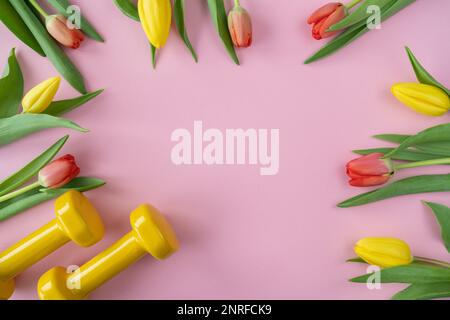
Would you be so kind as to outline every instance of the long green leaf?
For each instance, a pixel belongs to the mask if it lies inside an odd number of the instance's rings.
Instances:
[[[411,50],[407,47],[406,46],[406,50],[410,61],[412,65],[418,81],[421,83],[436,86],[442,89],[443,90],[450,96],[450,90],[448,89],[442,84],[435,79],[421,64],[414,55]]]
[[[208,0],[208,4],[212,19],[219,35],[228,53],[235,63],[238,65],[240,64],[239,59],[234,48],[230,33],[229,33],[227,16],[226,11],[223,0]]]
[[[318,60],[330,55],[334,53],[340,49],[346,46],[364,34],[371,30],[367,28],[367,24],[363,21],[354,25],[330,41],[323,47],[318,51],[307,59],[304,63],[307,64]],[[381,16],[381,22],[386,20],[400,11],[417,0],[392,0],[389,4],[384,7]]]
[[[38,188],[30,191],[25,194],[0,204],[0,221],[6,220],[30,208],[50,200],[57,198],[69,190],[74,189],[83,192],[98,188],[106,184],[103,180],[92,178],[80,177],[73,180],[62,189],[48,190],[43,192],[38,190]]]
[[[0,120],[0,145],[6,145],[19,139],[35,132],[50,128],[67,128],[82,132],[87,132],[87,130],[79,126],[73,122],[65,119],[59,118],[44,114],[22,114]]]
[[[184,10],[184,0],[174,0],[174,10],[173,8],[174,14],[175,22],[180,36],[188,49],[191,53],[192,57],[194,58],[195,62],[198,62],[198,58],[196,53],[189,39],[185,25]]]
[[[104,42],[103,38],[97,31],[89,21],[82,15],[81,16],[81,29],[88,37],[92,39],[100,42]],[[47,0],[58,12],[68,18],[68,17],[72,14],[67,11],[67,8],[71,6],[71,3],[67,0]]]
[[[450,282],[444,282],[440,283],[415,284],[413,284],[396,294],[391,298],[394,300],[425,300],[450,297]]]
[[[49,59],[62,76],[78,91],[83,94],[87,93],[82,76],[78,70],[64,52],[51,37],[39,19],[34,14],[28,6],[26,1],[21,1],[9,0],[12,5],[22,18],[25,23],[31,31],[45,53]]]
[[[427,143],[414,145],[414,148],[418,149],[421,152],[441,157],[443,156],[450,157],[450,136],[448,141],[436,142],[429,142]],[[382,134],[374,136],[374,137],[380,140],[394,143],[399,144],[403,143],[412,136],[407,135],[391,134]],[[404,152],[401,150],[391,156],[394,160],[396,156],[397,157],[399,152]],[[393,148],[390,152],[394,152]]]
[[[440,155],[429,154],[422,151],[414,150],[404,150],[395,154],[391,159],[395,160],[406,161],[420,161],[438,159],[443,157]],[[392,151],[395,148],[373,148],[371,149],[366,149],[354,150],[353,152],[360,155],[367,155],[373,153],[381,153],[386,154]]]
[[[133,3],[129,0],[114,0],[114,3],[123,14],[136,21],[140,21],[138,10],[135,4]]]
[[[448,252],[450,253],[450,208],[446,206],[437,203],[429,202],[425,202],[426,205],[431,208],[440,226],[441,230],[441,236],[445,246]]]
[[[333,25],[329,29],[329,31],[335,31],[344,29],[352,26],[363,21],[366,23],[366,20],[372,15],[367,10],[369,6],[377,5],[381,9],[392,2],[392,0],[368,0],[363,3],[356,9],[339,22]]]
[[[398,196],[413,194],[417,194],[435,192],[450,191],[450,174],[446,174],[442,175],[425,175],[406,178],[392,183],[386,186],[370,192],[364,193],[340,203],[337,207],[345,208],[363,205],[390,198]]]
[[[379,270],[381,283],[431,283],[448,281],[450,282],[450,268],[439,267],[434,265],[417,262],[414,262],[408,265],[394,267]],[[368,279],[373,274],[366,274],[361,276],[350,279],[351,282],[360,283],[366,283]]]
[[[391,153],[386,154],[386,157],[390,157],[394,155],[398,152],[414,146],[421,146],[422,148],[426,145],[445,142],[450,142],[450,123],[446,123],[448,124],[444,124],[429,128],[413,136],[411,136],[405,140],[395,149],[390,152]]]
[[[23,95],[24,85],[24,81],[21,69],[16,57],[15,53],[15,49],[12,49],[6,66],[2,78],[0,78],[0,118],[10,117],[17,114],[20,106]]]
[[[94,92],[83,95],[76,98],[66,100],[56,101],[52,102],[49,107],[45,110],[45,114],[48,114],[54,116],[60,116],[68,112],[73,110],[78,107],[83,105],[96,97],[102,93],[105,89],[101,89]]]
[[[21,169],[1,182],[0,183],[0,197],[14,190],[23,184],[38,173],[41,168],[42,168],[52,160],[60,150],[70,136],[66,135],[37,157]]]
[[[0,21],[21,41],[40,55],[45,57],[45,54],[33,35],[22,19],[8,1],[2,0],[0,2]]]

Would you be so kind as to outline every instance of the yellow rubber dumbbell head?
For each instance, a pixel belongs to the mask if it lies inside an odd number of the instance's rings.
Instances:
[[[85,247],[91,246],[101,240],[104,235],[104,227],[100,216],[95,208],[87,198],[77,191],[72,190],[59,197],[55,202],[55,211],[57,219],[59,225],[70,239],[79,245]]]

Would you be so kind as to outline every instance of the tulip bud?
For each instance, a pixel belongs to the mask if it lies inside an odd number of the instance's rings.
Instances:
[[[366,238],[357,242],[354,249],[355,252],[358,256],[369,264],[378,266],[382,268],[386,268],[410,264],[413,260],[408,244],[401,240],[393,238]]]
[[[237,47],[250,47],[252,43],[252,23],[251,18],[248,12],[238,4],[230,11],[228,18],[228,26],[229,30],[233,43]]]
[[[170,32],[171,18],[171,4],[170,0],[138,0],[138,11],[142,27],[148,39],[153,46],[158,49],[164,46],[167,41]]]
[[[75,178],[80,172],[80,168],[76,165],[75,158],[71,155],[66,155],[50,163],[39,171],[39,184],[44,187],[52,189],[61,187],[65,185]]]
[[[51,103],[58,90],[60,83],[60,77],[55,77],[47,80],[39,84],[29,91],[24,97],[22,101],[23,111],[25,113],[40,113],[46,110]]]
[[[400,83],[392,86],[391,90],[394,96],[402,103],[416,111],[423,114],[433,116],[440,116],[446,113],[450,108],[450,98],[443,90],[435,86],[417,83]]]
[[[341,3],[335,2],[333,3],[329,3],[316,10],[312,15],[308,18],[307,23],[313,25],[312,30],[312,34],[314,39],[318,40],[332,36],[340,31],[326,32],[330,27],[345,18],[347,14],[347,8]]]
[[[69,28],[67,20],[63,15],[51,15],[46,18],[46,26],[47,30],[52,37],[64,46],[69,47],[75,49],[79,48],[81,43],[84,39],[83,33],[79,30],[75,28]]]
[[[383,153],[372,153],[353,160],[348,163],[346,167],[347,175],[350,177],[349,184],[353,186],[364,187],[380,185],[386,183],[390,178],[394,172],[392,161],[389,159],[383,159],[384,155]]]

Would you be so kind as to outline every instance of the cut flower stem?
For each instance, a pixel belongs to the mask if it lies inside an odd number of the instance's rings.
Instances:
[[[409,163],[397,164],[394,167],[395,170],[399,170],[408,168],[412,168],[425,166],[440,165],[446,165],[450,164],[450,158],[443,158],[439,159],[435,159],[422,161],[413,162]]]
[[[423,262],[432,264],[447,268],[450,268],[450,263],[445,262],[438,260],[421,257],[414,257],[414,260],[418,262]]]
[[[30,4],[45,18],[47,18],[49,16],[42,7],[38,4],[36,0],[29,0]]]
[[[39,181],[36,181],[36,182],[22,188],[13,192],[7,194],[1,197],[0,198],[0,203],[4,202],[11,199],[23,194],[40,186],[40,185]]]
[[[354,0],[345,5],[346,9],[349,10],[361,2],[363,0]]]

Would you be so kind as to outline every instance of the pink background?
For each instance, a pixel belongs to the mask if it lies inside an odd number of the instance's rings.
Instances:
[[[48,269],[57,265],[81,264],[129,231],[128,214],[141,202],[150,202],[164,212],[174,224],[182,245],[181,251],[163,263],[147,257],[92,294],[93,299],[385,299],[404,286],[384,285],[381,290],[370,291],[363,285],[347,283],[347,278],[365,273],[364,266],[344,263],[346,259],[354,256],[352,248],[357,239],[368,236],[392,236],[402,238],[410,244],[414,254],[448,260],[448,255],[440,240],[439,229],[430,213],[418,200],[425,199],[450,205],[447,194],[409,196],[352,209],[337,209],[335,204],[364,190],[347,186],[344,164],[353,157],[351,149],[381,146],[371,135],[379,133],[414,133],[426,127],[448,121],[448,117],[430,118],[415,113],[399,104],[390,94],[389,87],[396,82],[416,80],[402,46],[409,45],[429,70],[445,84],[449,85],[448,60],[450,49],[448,39],[450,2],[446,0],[418,1],[382,25],[382,30],[372,32],[333,56],[308,66],[301,62],[324,43],[313,40],[305,20],[325,0],[303,1],[241,0],[254,19],[254,46],[247,50],[239,50],[242,66],[236,67],[228,57],[213,28],[205,1],[187,1],[187,22],[192,41],[199,54],[200,62],[195,64],[174,29],[166,46],[159,56],[157,70],[151,70],[149,46],[139,24],[123,16],[109,0],[79,2],[84,14],[92,20],[108,41],[104,44],[86,41],[80,50],[68,52],[84,74],[89,90],[105,88],[105,93],[67,116],[92,132],[85,134],[56,129],[39,133],[0,149],[0,176],[5,177],[29,161],[67,132],[72,136],[62,152],[75,154],[84,174],[107,179],[107,186],[86,194],[99,209],[107,227],[106,239],[88,250],[70,244],[31,268],[18,278],[15,299],[36,299],[36,280]],[[174,166],[170,160],[171,132],[178,128],[192,129],[194,120],[201,120],[206,128],[280,128],[280,170],[277,176],[262,177],[255,166]],[[6,61],[9,50],[16,45],[28,88],[57,73],[51,64],[21,44],[2,26],[0,30],[0,61]],[[0,224],[0,248],[6,248],[54,217],[49,202]],[[70,98],[78,94],[64,81],[56,98]],[[448,167],[404,171],[395,178],[422,172],[448,172]]]

